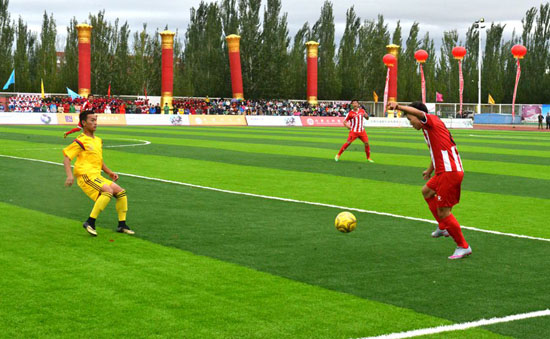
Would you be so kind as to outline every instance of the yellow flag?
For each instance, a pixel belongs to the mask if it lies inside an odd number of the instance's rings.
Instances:
[[[488,97],[488,103],[491,104],[495,104],[495,102],[492,96],[489,94]]]
[[[41,96],[44,100],[45,96],[44,89],[43,79],[41,79]]]
[[[378,96],[376,92],[374,90],[373,92],[373,98],[375,103],[379,102],[378,101]]]

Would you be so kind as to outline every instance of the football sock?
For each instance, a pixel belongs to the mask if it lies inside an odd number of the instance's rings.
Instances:
[[[368,160],[369,158],[370,160],[370,145],[366,144],[365,145],[365,152]]]
[[[452,213],[449,216],[439,222],[445,225],[448,232],[454,240],[456,242],[457,246],[464,248],[468,248],[469,246],[464,237],[462,233],[460,225]]]
[[[126,192],[124,189],[123,191],[122,191],[115,195],[116,200],[117,198],[116,205],[116,210],[118,214],[119,226],[121,226],[121,221],[123,224],[122,226],[125,226],[126,215],[128,210],[128,202]]]
[[[437,208],[437,203],[436,196],[433,196],[433,197],[425,199],[431,212],[435,219],[439,224],[439,228],[441,229],[445,229],[444,225],[441,224],[441,221],[438,215]]]
[[[347,148],[348,148],[350,144],[346,143],[341,147],[341,148],[338,154],[339,157]]]
[[[99,215],[105,208],[108,204],[112,197],[112,194],[107,192],[102,192],[98,199],[97,199],[91,212],[90,217],[96,219]]]
[[[87,220],[87,223],[93,227],[95,227],[95,223],[96,219],[91,217],[90,216]]]

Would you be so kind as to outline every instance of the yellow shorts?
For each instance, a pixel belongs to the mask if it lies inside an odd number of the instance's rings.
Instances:
[[[101,193],[101,188],[105,185],[111,186],[112,181],[106,179],[100,175],[96,175],[90,176],[86,175],[82,175],[77,177],[77,184],[89,198],[95,202]]]

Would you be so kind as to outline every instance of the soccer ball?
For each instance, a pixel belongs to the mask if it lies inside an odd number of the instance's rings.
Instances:
[[[357,222],[356,218],[352,213],[348,212],[342,212],[337,215],[337,216],[335,220],[335,226],[337,230],[343,233],[347,233],[351,232],[356,228]]]

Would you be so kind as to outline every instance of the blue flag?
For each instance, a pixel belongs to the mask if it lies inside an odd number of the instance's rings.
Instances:
[[[11,74],[8,80],[5,85],[4,84],[3,90],[7,90],[11,84],[15,84],[15,69],[14,69]]]
[[[81,98],[81,96],[67,87],[67,92],[68,94],[71,98],[73,100],[76,98]]]

